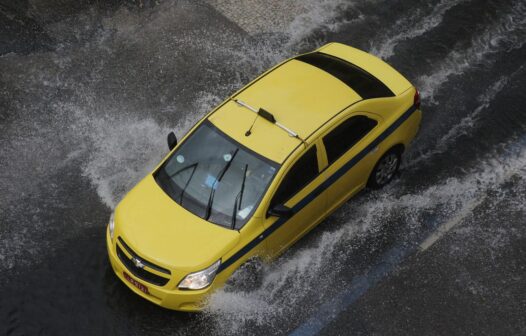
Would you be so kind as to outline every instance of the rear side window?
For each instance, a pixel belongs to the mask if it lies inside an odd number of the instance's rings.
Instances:
[[[328,162],[330,165],[357,143],[377,125],[377,121],[363,116],[355,116],[348,119],[343,122],[323,138],[323,142],[325,146],[328,158]]]
[[[318,166],[316,146],[312,146],[291,168],[282,181],[271,203],[271,208],[279,204],[283,204],[295,195],[317,176],[319,172]]]

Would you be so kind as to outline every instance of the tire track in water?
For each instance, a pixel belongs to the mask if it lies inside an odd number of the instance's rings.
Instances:
[[[492,102],[517,76],[522,75],[525,66],[523,65],[511,74],[502,76],[488,87],[482,94],[477,97],[478,106],[465,116],[457,123],[450,128],[437,142],[435,146],[422,153],[420,153],[414,158],[404,164],[404,168],[410,169],[425,161],[430,159],[433,156],[446,152],[448,148],[450,148],[459,137],[469,134],[469,131],[476,127],[478,121],[481,114],[489,108]]]
[[[526,5],[523,1],[518,1],[504,12],[497,21],[485,29],[480,35],[473,38],[470,47],[464,50],[458,51],[454,50],[447,55],[447,57],[434,67],[440,69],[428,75],[421,75],[417,80],[417,86],[420,90],[422,99],[431,104],[436,104],[435,95],[444,85],[450,77],[461,74],[476,67],[489,66],[496,60],[490,57],[502,52],[508,52],[515,49],[521,48],[526,42]]]
[[[420,8],[417,8],[410,17],[405,17],[397,21],[390,30],[390,31],[398,32],[394,35],[382,36],[380,42],[373,42],[369,52],[385,60],[393,56],[395,47],[401,42],[415,38],[424,34],[430,31],[441,24],[444,14],[452,8],[468,0],[442,0],[436,5],[428,15],[422,17]]]

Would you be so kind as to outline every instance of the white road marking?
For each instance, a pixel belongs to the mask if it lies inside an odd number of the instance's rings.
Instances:
[[[419,248],[420,252],[427,250],[431,246],[449,231],[454,227],[461,222],[468,216],[472,214],[474,209],[481,204],[484,198],[480,198],[482,199],[474,200],[467,205],[463,208],[453,217],[448,221],[439,226],[436,230],[429,235],[424,241],[419,244]]]

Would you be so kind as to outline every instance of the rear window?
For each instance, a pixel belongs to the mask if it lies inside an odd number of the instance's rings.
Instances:
[[[384,97],[390,97],[394,96],[393,92],[383,83],[378,79],[367,72],[351,63],[334,56],[319,52],[315,52],[299,56],[296,59],[316,67],[332,75],[340,80],[352,89],[364,99]]]

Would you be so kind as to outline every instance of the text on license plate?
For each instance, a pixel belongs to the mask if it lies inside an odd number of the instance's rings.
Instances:
[[[149,295],[149,291],[147,287],[130,277],[126,272],[123,272],[123,275],[125,279],[133,285],[144,293]]]

